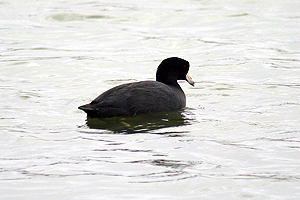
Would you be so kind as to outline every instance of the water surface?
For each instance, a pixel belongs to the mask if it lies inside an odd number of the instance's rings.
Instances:
[[[300,2],[292,0],[236,1],[159,0],[151,1],[63,1],[32,0],[28,1],[1,1],[0,38],[0,106],[1,112],[0,155],[0,199],[198,199],[297,199],[300,195],[300,154],[299,150],[300,86]],[[164,58],[178,56],[190,61],[192,73],[197,85],[191,88],[185,81],[180,83],[187,96],[187,108],[172,114],[167,113],[105,122],[109,126],[94,127],[95,123],[87,121],[84,113],[76,108],[80,105],[87,103],[106,90],[119,84],[144,80],[154,80],[156,68]],[[111,122],[123,125],[120,129]]]

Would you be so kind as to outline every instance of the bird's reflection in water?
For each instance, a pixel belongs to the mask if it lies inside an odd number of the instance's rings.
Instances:
[[[157,129],[169,127],[173,127],[186,125],[190,123],[189,115],[185,114],[187,113],[182,110],[177,111],[162,112],[139,115],[131,117],[122,117],[100,118],[88,118],[86,123],[89,128],[98,129],[102,129],[112,131],[116,133],[133,133],[146,132]]]

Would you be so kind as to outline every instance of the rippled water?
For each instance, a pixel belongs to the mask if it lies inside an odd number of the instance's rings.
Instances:
[[[1,16],[0,21],[0,107],[1,111],[0,156],[0,199],[243,199],[298,199],[300,195],[300,125],[300,2],[295,0],[256,0],[231,1],[183,0],[167,1],[163,0],[147,1],[78,1],[17,0],[13,1],[0,1]],[[184,82],[180,83],[187,96],[187,108],[178,112],[154,114],[132,118],[109,119],[102,121],[86,121],[86,115],[76,107],[89,102],[102,92],[118,84],[142,80],[154,80],[156,68],[162,59],[172,56],[181,57],[189,61],[196,84],[194,88]]]

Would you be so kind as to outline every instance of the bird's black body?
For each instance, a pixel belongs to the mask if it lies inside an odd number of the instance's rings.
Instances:
[[[79,107],[82,110],[86,112],[88,117],[96,118],[102,118],[118,116],[130,116],[152,112],[169,111],[179,109],[185,107],[186,103],[186,98],[183,91],[177,82],[177,80],[186,80],[193,85],[194,83],[191,78],[187,79],[188,77],[189,63],[182,59],[174,57],[163,60],[159,67],[157,68],[156,81],[145,81],[123,84],[110,89],[100,95],[90,103]]]

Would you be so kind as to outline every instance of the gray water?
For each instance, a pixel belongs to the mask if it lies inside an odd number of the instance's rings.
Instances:
[[[300,0],[176,0],[172,1],[160,0],[146,1],[142,0],[90,1],[5,0],[0,2],[0,106],[1,112],[0,131],[0,199],[299,199],[300,192]],[[80,105],[87,103],[106,90],[119,84],[144,80],[154,80],[156,69],[161,60],[172,56],[181,57],[189,61],[196,84],[194,88],[185,82],[180,83],[187,96],[187,108],[180,111],[104,121],[88,122],[83,112],[76,108]]]

